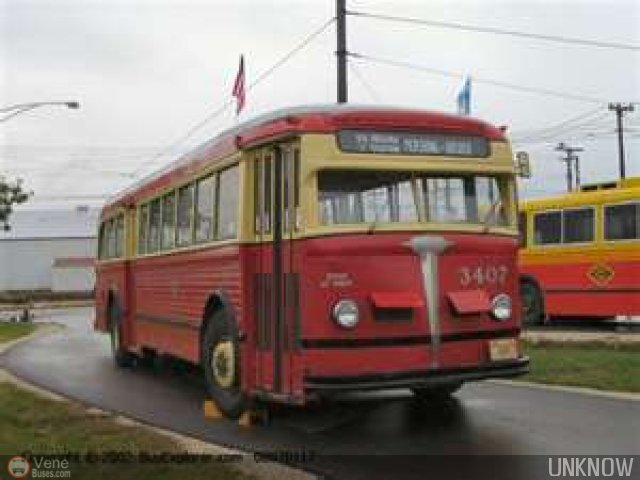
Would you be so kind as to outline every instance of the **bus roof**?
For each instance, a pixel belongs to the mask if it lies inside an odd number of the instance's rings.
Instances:
[[[552,196],[521,201],[520,211],[529,211],[548,210],[569,207],[585,206],[613,202],[632,200],[640,198],[640,177],[633,177],[627,179],[596,184],[583,185],[580,190]]]
[[[109,199],[105,208],[107,210],[120,205],[134,202],[140,197],[159,188],[189,172],[196,170],[210,160],[226,157],[241,149],[257,145],[270,140],[303,133],[330,133],[343,129],[372,128],[424,130],[445,133],[482,136],[492,140],[505,141],[504,131],[480,119],[438,112],[400,107],[355,105],[351,104],[303,105],[301,106],[282,109],[261,115],[224,131],[159,170],[141,179]]]

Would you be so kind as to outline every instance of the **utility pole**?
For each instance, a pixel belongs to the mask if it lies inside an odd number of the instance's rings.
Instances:
[[[579,188],[580,182],[579,157],[575,153],[584,151],[584,149],[579,147],[571,147],[562,142],[560,142],[554,150],[565,152],[566,156],[560,160],[566,162],[567,171],[566,175],[567,181],[567,191],[569,192],[573,190],[573,181],[572,162],[575,162],[576,188]]]
[[[346,35],[346,0],[336,0],[336,23],[337,45],[336,55],[337,57],[337,103],[347,103],[348,99],[347,72],[347,58]]]
[[[625,112],[634,112],[634,107],[632,103],[625,105],[618,103],[610,103],[608,107],[610,111],[615,111],[617,119],[618,147],[619,145],[619,165],[620,179],[625,179],[625,159],[624,150],[623,127],[622,117]]]

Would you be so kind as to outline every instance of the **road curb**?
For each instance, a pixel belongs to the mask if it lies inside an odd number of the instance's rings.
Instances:
[[[640,344],[640,333],[636,332],[594,332],[563,330],[544,331],[531,330],[522,332],[522,339],[534,345],[569,345],[579,347],[582,345],[591,345],[598,344],[604,347],[611,347]]]
[[[499,379],[486,380],[490,383],[501,385],[549,390],[567,393],[574,393],[591,396],[620,400],[640,402],[640,394],[629,392],[619,392],[593,389],[593,388],[538,383],[523,381],[518,381]]]
[[[0,343],[0,356],[4,355],[7,352],[14,347],[43,335],[53,333],[64,329],[64,326],[56,323],[37,323],[34,331],[27,335],[4,343]]]

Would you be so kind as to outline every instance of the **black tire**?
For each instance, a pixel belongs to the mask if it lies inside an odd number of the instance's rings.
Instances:
[[[435,401],[448,399],[452,394],[456,392],[463,386],[463,382],[454,382],[438,385],[427,387],[417,387],[411,388],[414,396],[421,400]]]
[[[544,320],[544,305],[542,295],[538,287],[533,283],[529,281],[520,281],[520,292],[522,304],[522,323],[526,326],[530,326],[541,325]]]
[[[227,311],[221,309],[212,314],[208,320],[202,343],[202,365],[204,373],[205,384],[208,392],[224,415],[229,418],[236,419],[246,410],[246,399],[240,388],[241,369],[240,360],[240,353],[237,328]]]
[[[112,354],[115,365],[119,368],[124,368],[132,366],[134,362],[134,355],[125,349],[121,342],[122,336],[122,319],[121,310],[117,303],[113,302],[109,308],[109,328]]]

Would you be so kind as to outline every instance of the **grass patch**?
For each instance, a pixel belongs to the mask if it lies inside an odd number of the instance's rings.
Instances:
[[[110,415],[89,415],[82,406],[43,398],[5,382],[0,384],[0,454],[13,455],[26,451],[41,454],[75,454],[119,452],[159,454],[163,453],[176,454],[185,453],[172,440],[138,426],[126,426],[116,423]],[[157,464],[123,463],[71,464],[71,477],[112,480],[135,478],[151,478],[160,480],[197,479],[221,480],[225,479],[246,480],[253,478],[239,471],[230,464],[213,460],[208,463],[179,464],[171,463]]]
[[[613,344],[604,344],[600,342],[594,342],[583,344],[540,342],[536,343],[524,342],[525,353],[531,358],[530,373],[516,379],[521,380],[548,384],[586,387],[603,390],[640,393],[640,345],[619,343]]]
[[[34,324],[30,323],[12,323],[0,322],[0,343],[5,343],[30,334],[38,327]]]

